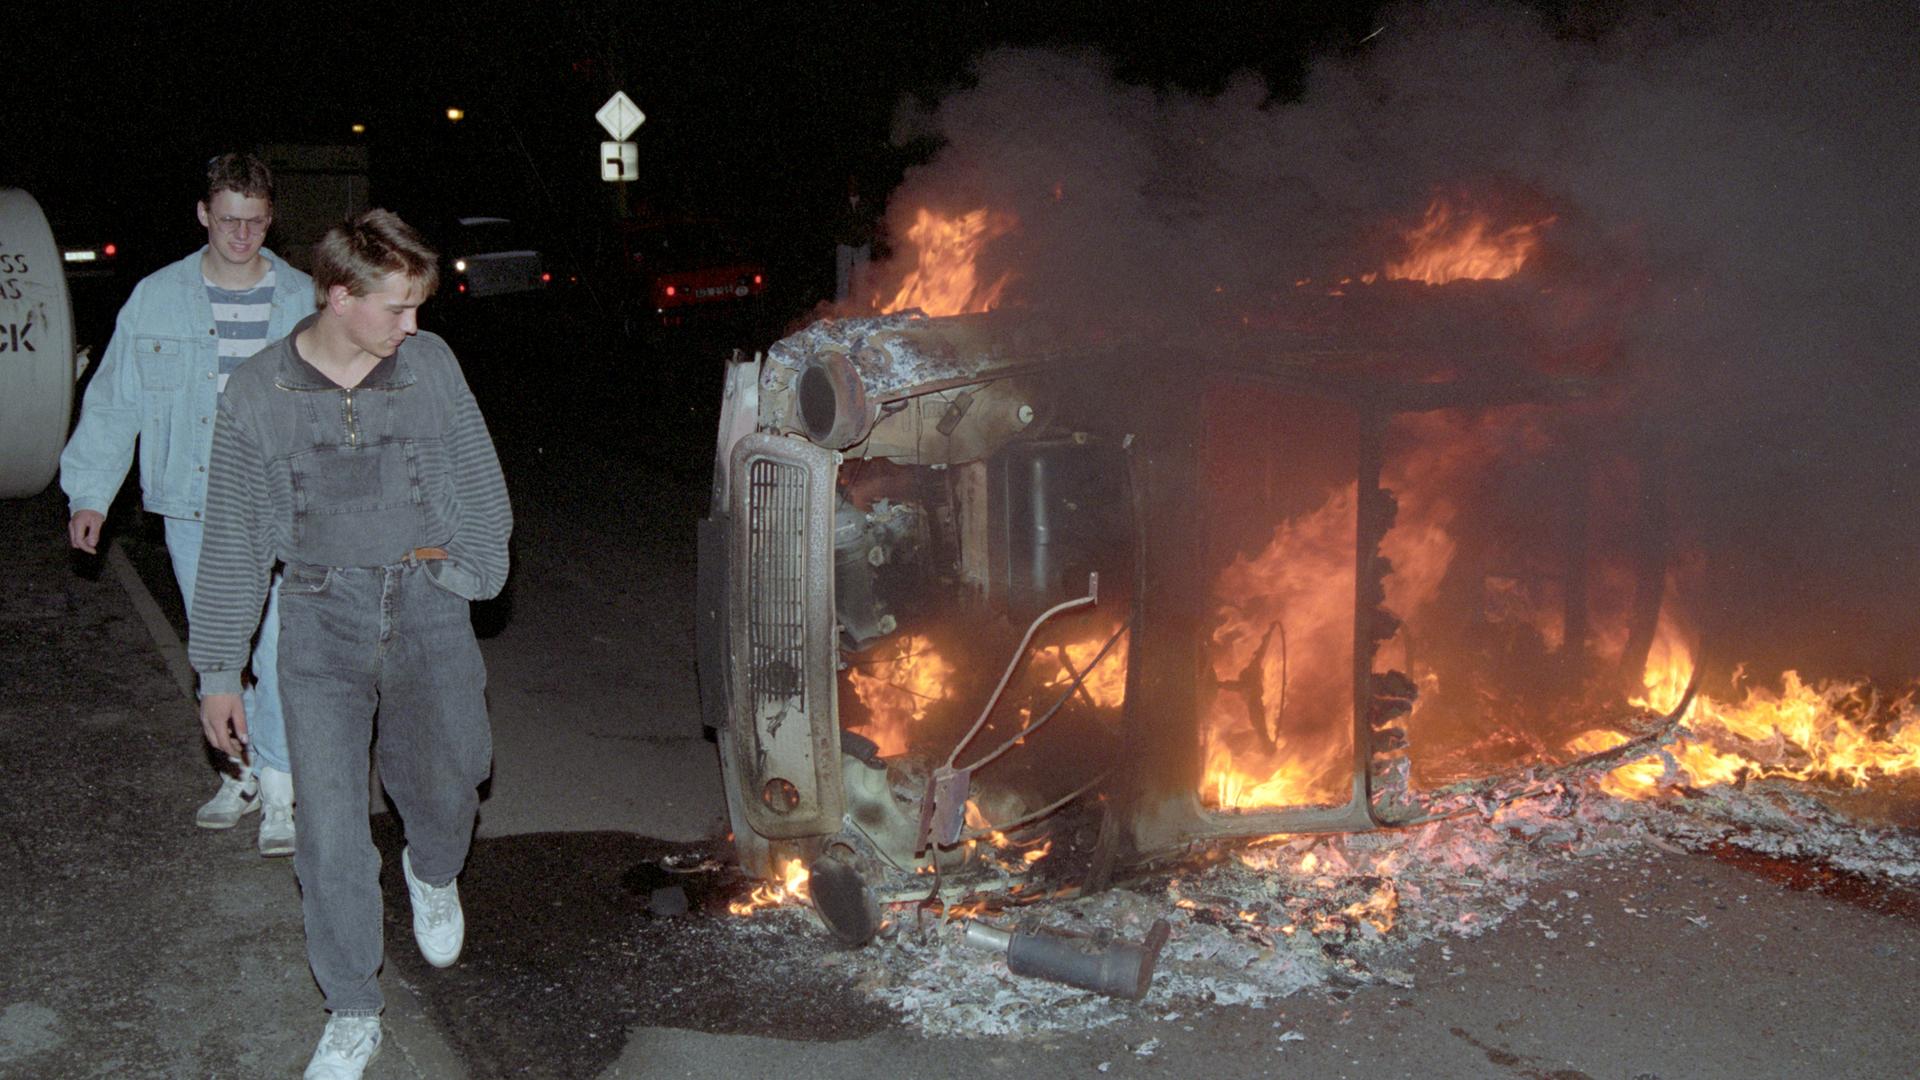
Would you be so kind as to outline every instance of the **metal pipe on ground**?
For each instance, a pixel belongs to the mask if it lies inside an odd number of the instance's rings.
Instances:
[[[1047,931],[1006,930],[976,921],[966,927],[965,942],[974,948],[1004,953],[1011,973],[1044,979],[1136,1002],[1145,996],[1159,955],[1171,932],[1165,919],[1155,919],[1143,943],[1138,943]]]

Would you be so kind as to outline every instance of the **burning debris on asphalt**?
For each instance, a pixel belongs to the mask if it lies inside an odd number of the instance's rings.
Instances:
[[[1583,861],[1651,851],[1700,850],[1791,858],[1897,889],[1920,878],[1920,843],[1857,812],[1920,772],[1920,715],[1911,696],[1831,676],[1910,677],[1808,647],[1816,639],[1909,642],[1912,603],[1862,595],[1865,538],[1907,535],[1848,515],[1912,503],[1891,489],[1821,516],[1849,487],[1769,460],[1807,452],[1805,433],[1757,439],[1803,415],[1854,448],[1857,417],[1812,408],[1846,399],[1837,364],[1886,351],[1878,338],[1810,332],[1866,324],[1852,295],[1829,313],[1771,298],[1838,295],[1764,208],[1786,169],[1731,186],[1712,153],[1772,88],[1722,98],[1697,87],[1698,56],[1775,55],[1745,21],[1596,44],[1500,17],[1432,13],[1398,24],[1371,56],[1322,70],[1302,102],[1283,105],[1245,86],[1208,99],[1139,94],[1096,65],[1048,53],[997,53],[929,118],[947,147],[892,196],[895,254],[858,296],[727,373],[711,512],[702,524],[702,667],[741,869],[763,883],[733,909],[756,920],[818,918],[849,950],[831,962],[865,993],[929,1032],[1020,1036],[1214,1004],[1261,1007],[1298,992],[1408,982],[1421,946],[1486,933]],[[1152,948],[1152,979],[1136,1005],[1127,980],[1027,979],[969,937],[1050,933],[1083,949]],[[1710,107],[1645,147],[1617,135],[1646,129],[1618,91],[1647,62]],[[1431,116],[1418,110],[1446,58],[1476,59],[1470,90]],[[1884,200],[1876,183],[1803,220],[1853,221]],[[1828,90],[1879,116],[1850,62]],[[1779,673],[1776,690],[1748,689],[1748,659]],[[1787,109],[1767,131],[1829,130]],[[1855,473],[1905,476],[1906,457]]]
[[[1710,851],[1725,845],[1829,866],[1877,885],[1920,882],[1920,841],[1896,829],[1869,827],[1833,808],[1821,793],[1776,780],[1698,791],[1658,800],[1625,800],[1600,791],[1600,774],[1555,784],[1511,801],[1492,800],[1475,812],[1399,829],[1345,835],[1299,836],[1197,850],[1178,866],[1161,868],[1099,894],[1027,904],[978,892],[945,904],[892,904],[882,938],[868,948],[828,953],[821,962],[927,1035],[1026,1037],[1099,1027],[1143,1016],[1167,1016],[1211,1005],[1266,1007],[1299,993],[1333,993],[1369,985],[1411,987],[1410,960],[1424,946],[1477,937],[1528,911],[1532,898],[1589,862],[1658,850]],[[1147,993],[1139,1003],[1010,973],[1004,959],[964,943],[975,917],[1000,925],[1031,924],[1094,938],[1140,941],[1160,918],[1172,926]],[[820,932],[811,909],[797,900],[756,913],[755,920],[780,920],[798,932]]]

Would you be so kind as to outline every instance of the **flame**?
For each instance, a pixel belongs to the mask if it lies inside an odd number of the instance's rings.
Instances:
[[[913,724],[924,719],[932,705],[951,696],[949,681],[956,669],[935,650],[930,640],[922,635],[911,635],[895,640],[872,657],[848,669],[848,677],[870,718],[867,723],[849,729],[874,741],[881,756],[899,756],[909,749],[909,732]]]
[[[1281,762],[1261,777],[1243,770],[1232,754],[1219,745],[1210,748],[1202,789],[1205,803],[1222,809],[1245,810],[1310,804],[1315,800],[1315,772],[1305,763],[1290,760]]]
[[[1911,695],[1880,703],[1864,683],[1840,680],[1809,686],[1795,670],[1783,672],[1779,692],[1751,686],[1739,702],[1722,702],[1702,694],[1690,705],[1681,725],[1686,734],[1662,754],[1618,766],[1600,781],[1602,789],[1620,798],[1648,799],[1677,784],[1700,789],[1767,778],[1836,783],[1860,789],[1879,777],[1920,774],[1920,712]],[[1672,709],[1691,673],[1691,658],[1664,622],[1646,673],[1647,703]],[[1625,738],[1611,731],[1586,732],[1569,746],[1579,754],[1617,746]],[[1875,719],[1864,723],[1862,712]]]
[[[1238,559],[1222,572],[1214,587],[1220,620],[1213,631],[1210,650],[1214,677],[1221,686],[1205,718],[1206,761],[1201,790],[1204,803],[1228,810],[1309,804],[1327,795],[1323,788],[1346,746],[1343,724],[1325,722],[1329,709],[1350,709],[1355,487],[1331,491],[1320,508],[1283,522],[1258,557]],[[1266,716],[1252,717],[1249,710],[1252,685],[1258,684]]]
[[[1062,646],[1039,650],[1034,660],[1038,664],[1052,663],[1058,670],[1042,684],[1048,687],[1062,689],[1071,684],[1075,672],[1079,672],[1083,680],[1081,685],[1094,704],[1104,709],[1116,709],[1124,703],[1127,665],[1127,639],[1122,635],[1100,660],[1098,666],[1090,667],[1113,631],[1107,627],[1094,636]]]
[[[781,869],[782,880],[778,883],[763,883],[755,886],[747,900],[729,902],[729,911],[736,915],[749,915],[756,911],[774,907],[803,905],[810,902],[809,882],[810,869],[797,859],[789,859]]]
[[[1365,922],[1384,935],[1395,925],[1399,901],[1398,892],[1393,882],[1385,881],[1365,899],[1346,905],[1337,914],[1325,913],[1315,915],[1312,930],[1316,934],[1339,933],[1345,926]]]
[[[982,208],[949,218],[927,208],[917,209],[914,222],[906,231],[907,244],[917,252],[914,269],[908,272],[893,300],[881,307],[883,314],[917,308],[934,317],[987,311],[996,306],[1013,273],[1003,273],[989,285],[979,283],[977,262],[987,243],[1013,230],[1018,220],[1011,215]]]
[[[1436,197],[1427,208],[1422,223],[1405,233],[1408,251],[1403,258],[1387,263],[1386,276],[1391,279],[1419,281],[1436,285],[1462,279],[1490,280],[1510,277],[1522,268],[1537,245],[1542,230],[1556,219],[1552,217],[1497,230],[1483,214],[1456,212],[1447,199]]]

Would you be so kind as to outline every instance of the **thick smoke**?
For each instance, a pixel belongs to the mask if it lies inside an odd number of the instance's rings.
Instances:
[[[1715,655],[1823,674],[1919,675],[1920,411],[1915,192],[1920,192],[1920,20],[1907,5],[1741,5],[1629,19],[1573,34],[1515,6],[1451,3],[1389,9],[1366,45],[1316,64],[1298,101],[1276,101],[1253,75],[1208,98],[1120,83],[1099,57],[1009,49],[978,58],[975,84],[902,123],[938,137],[942,149],[908,176],[889,204],[890,226],[898,236],[915,207],[1012,210],[1021,228],[989,251],[988,268],[1018,272],[1010,300],[1074,319],[1106,320],[1138,333],[1176,336],[1222,311],[1258,307],[1305,277],[1325,280],[1380,267],[1389,239],[1439,192],[1519,193],[1559,215],[1557,258],[1578,263],[1581,282],[1631,300],[1617,324],[1617,368],[1627,373],[1638,419],[1672,436],[1676,512],[1707,553],[1709,591],[1694,601],[1717,635]]]

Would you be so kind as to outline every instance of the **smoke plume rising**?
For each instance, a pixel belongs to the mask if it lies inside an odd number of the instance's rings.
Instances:
[[[1707,555],[1707,594],[1693,599],[1723,661],[1752,660],[1759,669],[1913,677],[1920,632],[1918,455],[1916,191],[1920,189],[1920,18],[1903,5],[1713,5],[1571,28],[1514,5],[1454,3],[1389,8],[1368,42],[1316,63],[1298,100],[1278,100],[1251,74],[1209,97],[1122,83],[1098,56],[1009,49],[978,57],[972,84],[923,109],[902,108],[901,133],[935,135],[941,149],[908,175],[889,203],[889,227],[897,236],[916,206],[961,213],[984,205],[1016,214],[1020,227],[988,249],[983,277],[1014,271],[1006,302],[1174,338],[1223,311],[1261,311],[1307,277],[1320,282],[1379,269],[1397,232],[1415,221],[1437,193],[1533,203],[1556,216],[1552,258],[1578,287],[1611,298],[1613,366],[1625,376],[1636,422],[1667,434],[1673,446],[1675,519]]]

